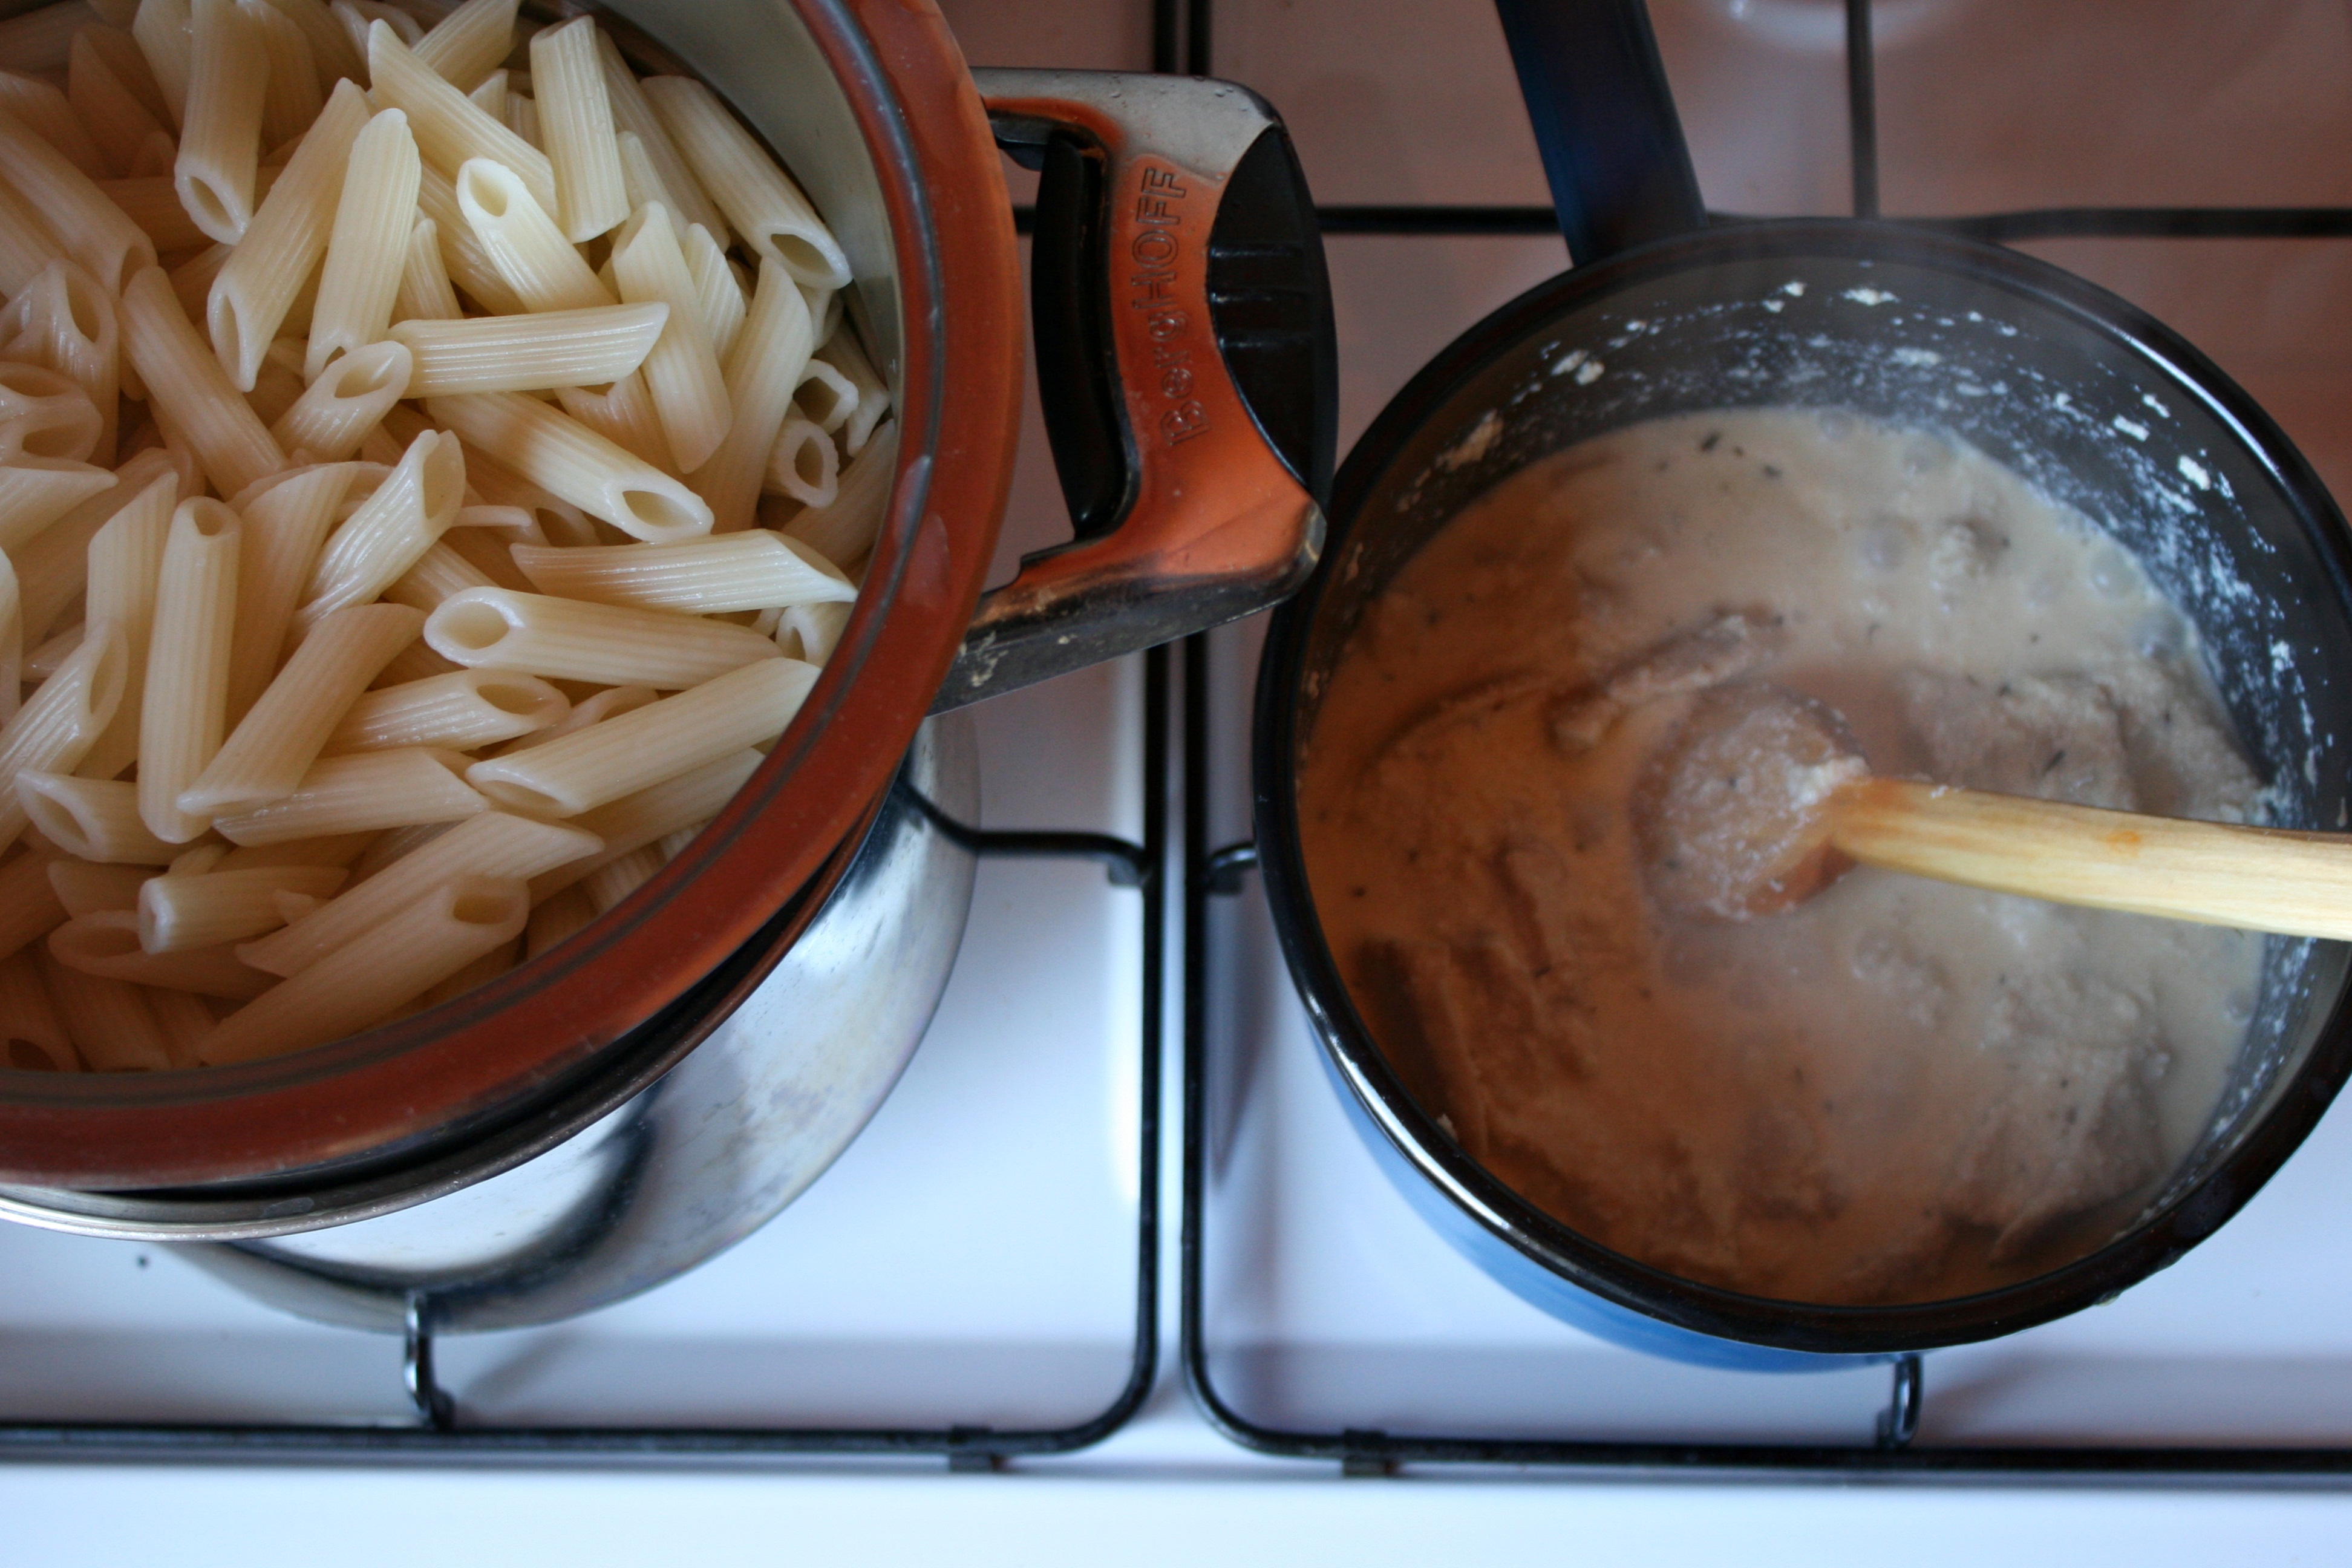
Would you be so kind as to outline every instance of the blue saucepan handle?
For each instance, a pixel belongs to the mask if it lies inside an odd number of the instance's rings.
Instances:
[[[1706,214],[1643,0],[1496,0],[1571,258],[1578,265],[1589,264],[1635,245],[1702,227]]]

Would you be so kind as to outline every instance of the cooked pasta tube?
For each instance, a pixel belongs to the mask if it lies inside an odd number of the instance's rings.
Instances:
[[[682,473],[698,469],[726,437],[733,416],[728,386],[701,314],[701,302],[665,207],[650,204],[634,213],[614,236],[611,260],[614,279],[625,301],[666,303],[668,317],[643,365],[646,381],[661,422],[674,468]]]
[[[584,877],[577,886],[598,915],[606,912],[650,878],[664,865],[664,858],[656,846],[646,845],[613,858]]]
[[[434,543],[404,575],[385,589],[384,598],[426,614],[452,596],[472,588],[498,586],[484,572],[450,544],[455,531]]]
[[[305,132],[323,105],[324,91],[309,44],[299,26],[267,0],[238,0],[239,7],[261,40],[267,61],[267,87],[261,120],[262,146],[277,147],[296,139]]]
[[[596,537],[593,526],[580,508],[524,479],[477,449],[468,453],[468,484],[486,505],[516,507],[529,513],[545,542],[591,543]]]
[[[46,942],[47,953],[62,970],[137,984],[184,990],[230,1000],[250,1000],[271,987],[275,977],[243,963],[226,945],[150,953],[140,945],[140,914],[135,909],[101,911],[72,919],[50,932]],[[77,1046],[87,1049],[78,1034]]]
[[[235,512],[218,501],[201,498],[181,503],[174,512],[164,553],[149,650],[139,738],[139,800],[142,817],[152,833],[168,841],[184,843],[199,836],[209,824],[207,816],[184,809],[178,797],[210,764],[225,736],[230,642],[235,614],[242,523]]]
[[[169,476],[160,476],[94,534],[87,552],[86,623],[117,627],[125,637],[127,660],[123,693],[103,734],[84,756],[77,770],[85,777],[116,779],[137,755],[148,656],[164,555],[175,505],[176,485]]]
[[[898,465],[897,423],[893,420],[841,471],[835,496],[830,506],[803,510],[784,523],[786,536],[803,542],[835,563],[854,563],[870,551],[885,519]]]
[[[128,659],[125,639],[119,627],[96,627],[55,675],[51,676],[0,730],[0,851],[19,839],[30,820],[14,783],[25,772],[71,773],[103,732],[121,698]]]
[[[527,310],[536,312],[576,310],[615,303],[613,296],[597,279],[519,174],[504,163],[479,157],[463,163],[454,179],[458,208],[500,277]]]
[[[505,59],[511,49],[518,0],[466,0],[425,32],[414,47],[417,58],[460,89],[468,89]]]
[[[137,910],[139,889],[157,873],[152,868],[91,863],[68,858],[50,859],[47,868],[51,888],[71,920],[102,912]]]
[[[740,333],[747,309],[746,298],[719,243],[709,230],[697,224],[687,226],[679,241],[694,285],[698,309],[715,353],[723,365]],[[677,209],[665,201],[671,213],[674,224],[677,220]]]
[[[524,938],[520,935],[492,948],[420,994],[410,1005],[410,1010],[421,1010],[449,1001],[474,990],[512,969],[520,959]]]
[[[169,128],[130,86],[96,37],[110,30],[95,27],[83,29],[74,38],[68,62],[68,101],[105,157],[110,174],[125,171],[142,142],[152,134],[170,135]]]
[[[340,201],[350,149],[369,117],[367,95],[350,79],[338,81],[325,106],[209,285],[204,316],[210,341],[232,386],[250,392],[262,361],[291,313],[326,251]]]
[[[0,108],[16,115],[90,179],[104,179],[110,173],[110,164],[64,93],[51,83],[11,70],[0,69]]]
[[[786,609],[777,629],[779,644],[784,647],[788,656],[798,657],[821,667],[827,663],[847,625],[852,606],[847,603],[829,602],[799,605]],[[798,642],[797,655],[786,638]]]
[[[184,123],[193,63],[192,11],[190,0],[141,0],[132,23],[132,34],[167,108],[173,129]]]
[[[44,947],[36,956],[36,967],[83,1063],[92,1071],[165,1070],[172,1066],[169,1044],[137,984],[97,975],[60,964]]]
[[[583,386],[612,382],[638,370],[665,332],[671,307],[657,301],[543,311],[511,317],[404,321],[391,328],[390,338],[408,348],[415,364],[407,395],[419,398],[473,392],[513,392]]]
[[[552,167],[545,154],[466,98],[465,94],[416,58],[388,26],[373,25],[369,33],[370,92],[376,103],[405,110],[423,157],[454,177],[469,159],[491,160],[513,173],[543,213],[555,210],[558,202]]]
[[[593,603],[498,588],[471,588],[436,606],[425,623],[424,637],[442,656],[467,668],[497,669],[607,685],[645,685],[666,690],[694,687],[745,664],[779,656],[772,642],[746,627],[668,612]]]
[[[353,455],[367,434],[377,427],[393,406],[410,392],[415,362],[402,342],[387,340],[355,348],[335,359],[275,422],[270,434],[284,450],[320,463],[338,462]]]
[[[403,261],[403,267],[393,315],[394,322],[415,321],[456,321],[463,316],[440,247],[437,225],[429,218],[420,218],[413,225]]]
[[[235,845],[248,846],[420,823],[457,820],[483,812],[489,803],[458,776],[469,760],[457,753],[426,748],[404,748],[324,758],[312,765],[295,790],[249,812],[217,818],[213,826]]]
[[[138,812],[135,784],[29,770],[17,775],[16,789],[34,829],[73,857],[94,863],[139,866],[167,866],[184,847],[162,840],[147,829]]]
[[[703,83],[688,78],[657,75],[640,84],[655,110],[698,180],[734,230],[755,253],[784,268],[793,279],[816,287],[838,289],[852,279],[845,254],[800,188]]]
[[[67,459],[24,455],[0,469],[0,550],[14,554],[86,500],[115,488],[114,476],[106,469]]]
[[[611,230],[629,215],[614,122],[595,42],[597,32],[593,17],[581,16],[538,32],[530,45],[533,92],[541,121],[542,141],[554,173],[562,230],[569,240],[580,244]]]
[[[598,913],[585,894],[576,888],[569,888],[533,906],[526,931],[525,948],[528,958],[536,958],[591,923]]]
[[[0,175],[37,216],[44,228],[56,237],[63,253],[74,258],[105,288],[119,291],[131,274],[156,262],[154,244],[79,170],[16,116],[0,109]]]
[[[159,476],[178,474],[167,453],[159,448],[132,455],[116,469],[116,484],[97,493],[41,531],[30,542],[8,551],[17,573],[25,640],[28,649],[48,637],[59,615],[85,590],[89,544],[100,529]]]
[[[341,505],[362,465],[344,463],[308,468],[287,476],[245,504],[246,535],[240,560],[236,625],[232,637],[231,663],[226,718],[231,723],[240,721],[273,678],[299,604]]]
[[[320,619],[201,774],[177,797],[181,810],[203,817],[240,816],[300,789],[340,721],[394,654],[414,640],[425,616],[407,605],[379,603],[350,605]]]
[[[305,378],[314,382],[333,357],[383,339],[389,325],[405,255],[405,241],[415,216],[421,164],[405,113],[389,108],[373,116],[352,142],[314,306],[304,366]]]
[[[664,203],[682,224],[701,226],[724,246],[728,234],[724,218],[703,188],[645,94],[642,84],[626,64],[611,37],[600,31],[595,40],[616,133],[634,134],[664,194]]]
[[[734,419],[722,443],[688,480],[712,510],[714,531],[726,532],[751,526],[767,463],[783,423],[812,343],[810,315],[801,291],[774,262],[763,261],[751,305],[727,368],[727,384]]]
[[[160,988],[146,988],[142,994],[163,1037],[173,1068],[181,1069],[201,1066],[194,1054],[198,1043],[212,1032],[217,1020],[211,1003],[193,993]],[[264,0],[240,0],[243,5],[259,5]]]
[[[324,957],[225,1020],[198,1049],[206,1064],[257,1059],[328,1042],[380,1021],[410,999],[522,933],[529,916],[529,898],[516,879],[469,876],[438,888],[395,914],[364,938]]]
[[[350,868],[382,834],[371,830],[249,847],[231,847],[212,869],[223,871],[280,866],[327,866]]]
[[[640,685],[608,687],[573,703],[569,713],[546,728],[522,735],[503,746],[495,754],[510,754],[555,740],[621,713],[632,711],[657,700],[660,694],[652,687]]]
[[[302,33],[322,84],[338,79],[364,79],[365,70],[364,56],[332,14],[326,0],[267,0],[268,4],[292,21]]]
[[[39,941],[69,916],[48,879],[47,869],[52,857],[46,853],[26,848],[0,866],[0,959],[4,959]]]
[[[760,752],[747,748],[580,815],[572,824],[603,839],[605,847],[596,853],[532,876],[530,883],[533,899],[545,900],[582,880],[615,858],[657,842],[684,828],[709,821],[740,788],[763,760]]]
[[[626,208],[630,213],[649,203],[659,203],[674,214],[679,210],[676,199],[670,195],[646,153],[643,139],[634,132],[619,131],[614,139],[621,169]]]
[[[527,308],[498,269],[492,257],[467,218],[457,195],[453,179],[427,163],[421,171],[418,199],[420,216],[433,223],[444,266],[452,282],[485,310],[499,314],[513,314]]]
[[[548,729],[569,715],[572,705],[555,687],[528,675],[468,669],[372,692],[353,704],[328,741],[330,754],[425,745],[467,751]]]
[[[0,181],[0,295],[13,296],[23,289],[44,266],[65,254],[63,247],[32,206],[4,181]]]
[[[232,0],[193,0],[189,79],[173,177],[182,203],[200,228],[215,241],[234,245],[242,237],[253,217],[261,126],[268,93],[270,58],[259,26]]]
[[[754,529],[674,544],[571,547],[516,545],[514,562],[541,593],[595,603],[712,616],[817,601],[856,599],[856,588],[810,546],[766,529]]]
[[[685,484],[570,418],[523,395],[494,392],[427,399],[427,412],[436,421],[522,479],[642,540],[660,543],[711,531],[709,505]]]
[[[794,403],[803,415],[830,435],[840,433],[854,415],[860,401],[859,389],[847,376],[823,358],[811,357],[795,389]]]
[[[82,463],[90,458],[98,443],[101,419],[89,395],[79,383],[59,372],[31,363],[0,361],[0,465],[14,465],[27,457]]]
[[[21,705],[21,688],[25,671],[22,616],[17,579],[13,564],[5,553],[0,553],[0,725],[11,719]]]
[[[58,373],[78,385],[100,416],[100,428],[90,450],[81,453],[33,450],[45,456],[77,456],[104,466],[115,462],[120,382],[120,327],[110,296],[76,263],[58,257],[16,291],[0,318],[0,353],[12,361]]]
[[[245,962],[273,973],[291,976],[316,963],[324,955],[383,925],[394,915],[453,879],[471,874],[527,879],[553,868],[599,853],[602,840],[577,828],[493,811],[470,818],[349,887],[312,914],[239,949]]]
[[[28,683],[37,685],[53,676],[80,647],[87,628],[85,622],[78,622],[73,626],[61,631],[24,656],[24,676]]]
[[[17,953],[0,961],[0,1068],[21,1071],[81,1071],[83,1066],[41,976],[37,960],[29,953]]]
[[[379,676],[373,689],[383,689],[456,671],[459,668],[436,653],[421,638],[394,656]]]
[[[838,494],[838,454],[833,440],[817,424],[805,418],[787,416],[770,455],[763,488],[772,492],[783,494],[813,508],[831,505]]]
[[[413,50],[421,42],[425,28],[420,20],[408,10],[379,0],[333,0],[332,10],[348,32],[354,47],[366,55],[372,24],[379,19],[389,24],[401,42]]]
[[[892,403],[887,386],[852,335],[837,333],[824,342],[819,357],[829,363],[857,389],[857,404],[841,430],[843,451],[851,456],[861,454],[888,412]]]
[[[556,398],[565,413],[585,426],[664,472],[674,471],[672,450],[642,371],[630,374],[604,386],[572,386],[556,389]]]
[[[429,429],[417,437],[391,473],[334,533],[320,554],[297,621],[310,626],[335,610],[373,599],[403,575],[453,523],[464,498],[465,476],[463,454],[457,439]]]
[[[166,868],[166,873],[189,876],[204,874],[215,868],[229,851],[229,846],[210,840],[197,843],[184,849]]]
[[[533,749],[474,763],[467,772],[467,780],[500,804],[560,816],[573,816],[776,736],[789,725],[820,672],[812,665],[779,658],[745,665],[678,694]]]
[[[456,828],[457,823],[411,825],[389,830],[376,836],[352,867],[352,880],[354,884],[370,879],[412,853]]]
[[[121,296],[121,330],[124,347],[149,392],[152,409],[182,433],[216,489],[232,496],[259,479],[288,466],[268,428],[230,383],[220,361],[194,331],[162,269],[149,266],[133,277]]]
[[[172,952],[242,941],[278,928],[282,923],[276,895],[284,891],[325,900],[350,877],[344,868],[295,866],[155,877],[142,883],[137,900],[137,935],[142,950],[152,953]]]
[[[509,72],[502,68],[492,71],[466,93],[469,100],[492,117],[504,121]]]

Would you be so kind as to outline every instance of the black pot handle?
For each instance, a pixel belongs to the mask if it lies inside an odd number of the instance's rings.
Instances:
[[[973,73],[1000,145],[1042,174],[1033,243],[1033,306],[1041,398],[1075,536],[1070,543],[1028,555],[1014,581],[986,594],[934,712],[1192,633],[1268,606],[1298,587],[1318,560],[1336,444],[1338,368],[1329,289],[1312,200],[1279,117],[1248,89],[1223,81],[1129,73],[987,69]]]
[[[1574,263],[1585,265],[1641,243],[1701,228],[1707,219],[1643,0],[1496,0],[1534,130],[1560,225]]]

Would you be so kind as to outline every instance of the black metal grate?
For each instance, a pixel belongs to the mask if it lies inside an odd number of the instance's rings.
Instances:
[[[1405,1465],[1549,1467],[1617,1479],[1747,1476],[1774,1479],[2234,1483],[2340,1486],[2352,1480],[2352,1447],[1913,1445],[1926,1395],[1922,1358],[1914,1353],[1895,1360],[1889,1403],[1878,1416],[1874,1444],[1848,1445],[1523,1439],[1472,1435],[1398,1435],[1372,1430],[1296,1431],[1252,1422],[1225,1400],[1212,1377],[1204,1318],[1208,948],[1209,900],[1239,893],[1256,854],[1247,843],[1211,848],[1206,837],[1209,638],[1196,636],[1185,644],[1184,714],[1183,1146],[1180,1353],[1189,1391],[1208,1421],[1234,1443],[1262,1454],[1338,1462],[1346,1476],[1391,1475]],[[2116,208],[2074,207],[1895,221],[1992,242],[2055,237],[2334,237],[2352,236],[2352,208]],[[1549,207],[1403,205],[1320,208],[1325,233],[1401,237],[1544,235],[1559,232]],[[1853,202],[1856,217],[1878,217],[1878,174],[1870,0],[1845,0],[1846,49]],[[1210,74],[1206,43],[1210,0],[1188,0],[1201,43],[1187,57],[1194,74]],[[1156,15],[1171,16],[1175,0],[1157,0]]]

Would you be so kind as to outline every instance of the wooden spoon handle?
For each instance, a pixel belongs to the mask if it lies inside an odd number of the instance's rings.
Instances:
[[[2269,829],[2146,816],[1893,779],[1869,778],[1837,790],[1827,804],[1830,843],[1855,861],[1948,881],[2066,903],[2284,934],[2352,940],[2352,836]]]

